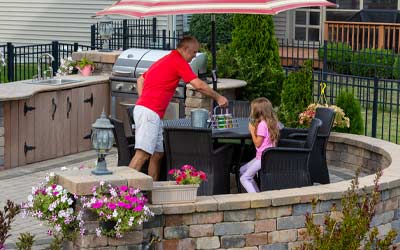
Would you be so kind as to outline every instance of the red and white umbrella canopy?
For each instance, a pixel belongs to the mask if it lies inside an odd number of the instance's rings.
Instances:
[[[272,15],[284,11],[297,8],[316,6],[334,6],[336,5],[326,0],[120,0],[102,11],[96,13],[97,16],[108,15],[123,15],[139,17],[163,15],[181,14],[212,13],[231,13],[254,14],[267,14]]]

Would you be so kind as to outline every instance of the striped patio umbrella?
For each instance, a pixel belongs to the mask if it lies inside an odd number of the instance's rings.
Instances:
[[[266,14],[273,15],[283,11],[302,7],[321,6],[333,6],[334,4],[326,0],[119,0],[116,3],[102,11],[96,13],[97,16],[104,15],[123,15],[139,17],[163,15],[180,14],[219,13],[231,13],[254,14]]]
[[[96,16],[111,15],[121,15],[137,17],[141,17],[163,15],[188,14],[217,13],[231,13],[254,14],[264,14],[273,15],[283,11],[304,7],[321,6],[336,6],[327,0],[119,0],[111,6],[103,10],[96,13]],[[212,16],[211,46],[213,73],[213,88],[216,89],[215,68],[216,70],[215,27],[215,17]]]

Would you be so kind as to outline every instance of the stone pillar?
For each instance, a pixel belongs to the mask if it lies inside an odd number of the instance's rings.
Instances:
[[[119,55],[123,52],[122,51],[102,52],[100,52],[96,50],[92,51],[89,51],[73,52],[72,57],[73,60],[78,61],[85,57],[89,60],[94,62],[95,64],[94,74],[109,74],[112,72],[112,68]]]
[[[70,170],[58,173],[56,177],[57,183],[61,185],[70,192],[78,195],[79,196],[86,196],[90,199],[92,192],[91,190],[94,185],[98,185],[101,180],[114,185],[126,185],[132,187],[139,188],[143,191],[147,191],[152,189],[152,178],[149,176],[127,167],[109,167],[108,169],[114,173],[111,175],[101,175],[99,176],[91,174],[91,169],[74,170]],[[143,225],[139,225],[132,231],[126,234],[121,238],[112,238],[104,236],[97,237],[96,230],[99,226],[97,215],[89,210],[85,210],[83,217],[85,223],[86,233],[82,236],[79,235],[73,243],[66,244],[64,249],[71,250],[93,250],[97,249],[118,250],[123,249],[142,250],[142,245],[146,244],[147,240],[143,233]],[[78,201],[77,208],[79,209],[81,206]]]
[[[4,148],[5,144],[4,129],[4,117],[3,104],[4,103],[0,102],[0,168],[1,170],[4,165]]]

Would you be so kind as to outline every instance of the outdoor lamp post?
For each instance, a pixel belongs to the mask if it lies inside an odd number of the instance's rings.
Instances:
[[[98,31],[99,29],[99,34],[102,40],[104,40],[103,46],[101,50],[98,51],[107,52],[113,51],[110,48],[110,40],[113,33],[113,24],[109,17],[108,16],[104,16],[106,17],[101,21],[99,22]]]
[[[95,149],[98,155],[97,165],[95,169],[90,172],[95,175],[105,175],[112,174],[112,172],[108,170],[106,164],[105,157],[108,153],[108,151],[112,148],[114,140],[113,132],[112,130],[114,127],[107,118],[105,112],[103,111],[100,117],[92,126],[92,134],[91,139],[93,148]]]

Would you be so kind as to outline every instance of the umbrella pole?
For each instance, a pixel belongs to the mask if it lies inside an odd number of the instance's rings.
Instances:
[[[215,14],[211,14],[211,45],[212,63],[212,75],[213,89],[216,90],[217,90],[217,84],[216,65],[216,29],[215,18]]]

